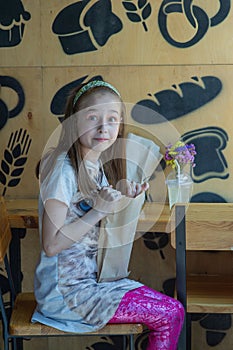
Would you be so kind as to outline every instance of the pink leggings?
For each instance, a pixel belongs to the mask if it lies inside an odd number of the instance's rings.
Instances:
[[[148,345],[147,350],[174,350],[176,349],[184,318],[184,308],[180,302],[170,297],[160,293],[146,286],[143,286],[126,293],[122,299],[113,317],[108,323],[142,323],[147,326],[150,331],[148,339]]]

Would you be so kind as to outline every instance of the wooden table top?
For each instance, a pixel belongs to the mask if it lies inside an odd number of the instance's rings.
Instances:
[[[5,199],[10,224],[12,228],[25,228],[29,229],[38,228],[38,199]],[[146,202],[143,208],[138,222],[137,231],[142,232],[170,232],[169,225],[171,213],[168,204],[159,203],[153,202]]]

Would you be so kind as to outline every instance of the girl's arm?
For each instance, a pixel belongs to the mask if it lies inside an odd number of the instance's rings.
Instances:
[[[100,212],[93,209],[86,213],[83,217],[78,219],[74,222],[66,225],[64,225],[68,208],[64,203],[54,199],[50,199],[46,201],[44,211],[42,229],[42,240],[43,248],[47,256],[52,256],[57,254],[63,250],[68,248],[75,242],[80,240],[83,236],[86,233],[99,221],[103,218],[103,213]]]
[[[55,199],[50,199],[46,201],[42,221],[42,242],[43,248],[47,256],[54,256],[63,250],[68,248],[75,242],[79,241],[92,227],[109,213],[113,211],[117,201],[122,197],[121,193],[110,187],[104,187],[100,192],[98,198],[97,196],[95,207],[85,214],[84,216],[69,224],[65,225],[64,224],[66,217],[68,208],[66,204]]]

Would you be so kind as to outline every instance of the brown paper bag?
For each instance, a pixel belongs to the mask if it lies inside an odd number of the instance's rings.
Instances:
[[[101,221],[97,260],[98,268],[97,278],[99,282],[111,281],[123,278],[129,275],[128,267],[135,235],[138,220],[146,195],[142,193],[135,198],[123,197],[119,203],[114,214],[108,215],[105,219]],[[127,179],[142,183],[148,180],[159,163],[162,157],[159,151],[159,147],[152,141],[130,133],[127,138],[126,147],[126,167]]]
[[[99,245],[97,260],[98,266],[98,282],[111,281],[123,278],[129,276],[128,268],[133,244],[138,220],[145,197],[145,193],[142,193],[135,198],[131,198],[123,197],[119,204],[123,208],[119,212],[108,216],[105,219],[101,221]]]

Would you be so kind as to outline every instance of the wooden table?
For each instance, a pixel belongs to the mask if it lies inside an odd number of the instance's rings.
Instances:
[[[11,228],[24,228],[29,229],[38,228],[38,203],[37,199],[5,199],[6,204]],[[150,226],[150,232],[170,232],[169,227],[169,222],[171,213],[168,205],[167,204],[152,202],[146,202],[142,210],[139,220],[137,230],[141,232],[145,231]]]
[[[25,237],[27,229],[38,229],[38,199],[5,199],[9,219],[12,233],[12,241],[10,247],[10,262],[12,269],[12,273],[17,293],[21,291],[21,283],[22,279],[21,266],[21,251],[20,247],[21,243],[21,239]],[[170,232],[170,221],[171,213],[168,205],[154,202],[146,202],[143,208],[138,222],[137,231],[140,232]]]

